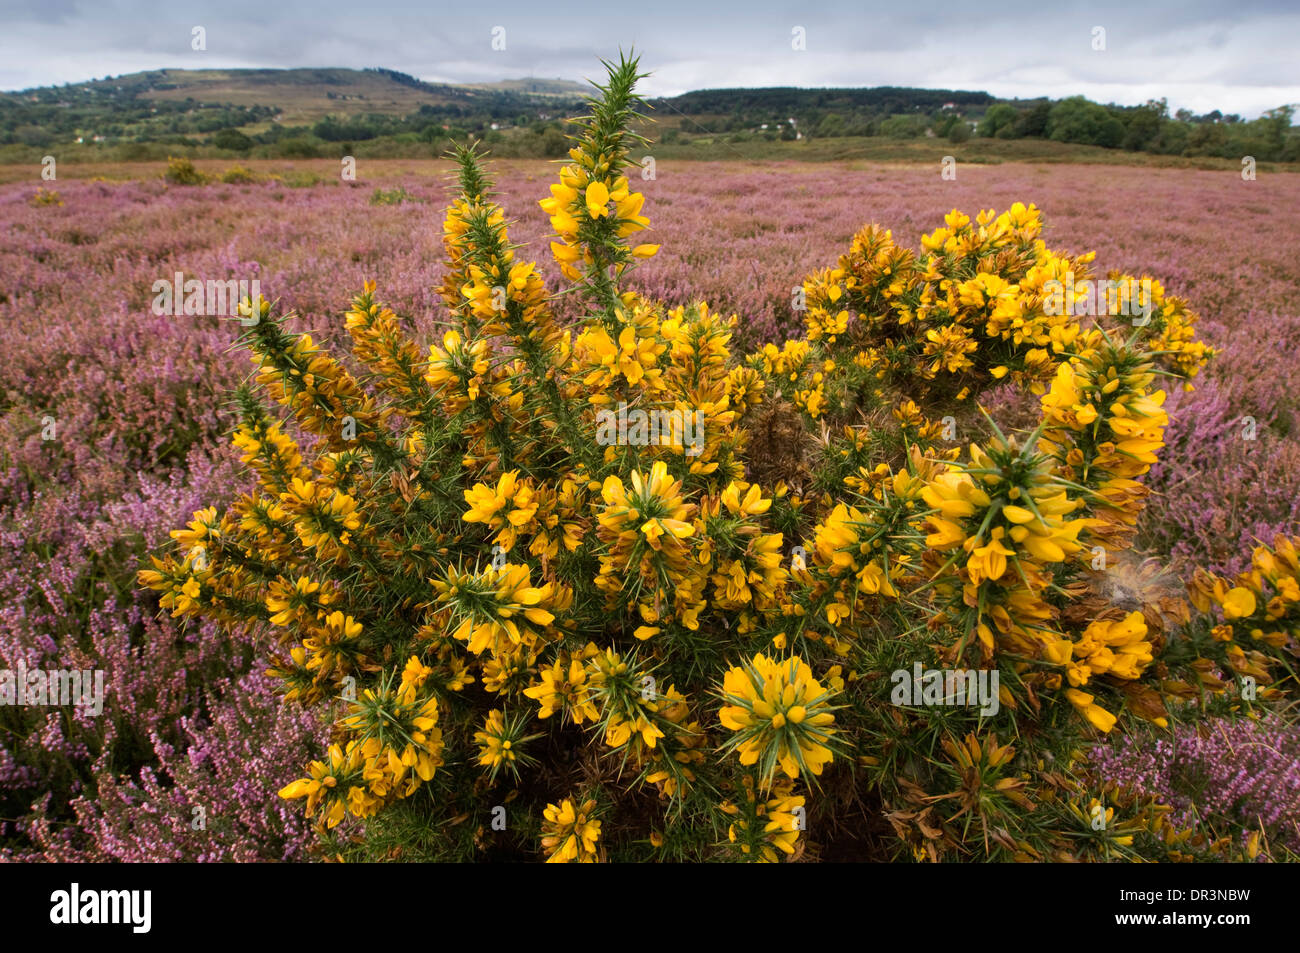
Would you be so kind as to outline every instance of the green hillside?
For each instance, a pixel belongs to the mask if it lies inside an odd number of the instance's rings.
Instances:
[[[80,83],[0,94],[0,162],[32,162],[56,147],[71,161],[158,160],[177,153],[192,157],[303,158],[362,155],[372,158],[429,156],[467,138],[481,139],[500,157],[560,157],[568,147],[562,119],[577,113],[589,86],[563,79],[526,78],[465,85],[430,83],[390,69],[303,68],[299,69],[154,70]],[[792,150],[807,157],[877,154],[885,144],[940,139],[959,146],[971,139],[1009,142],[1007,152],[1029,156],[1061,145],[1174,157],[1297,161],[1300,149],[1289,106],[1252,121],[1214,111],[1200,117],[1181,110],[1171,116],[1163,99],[1136,106],[1094,103],[1083,98],[1004,100],[985,92],[901,87],[839,88],[769,88],[700,90],[648,101],[647,112],[654,120],[636,129],[677,157],[715,158],[766,150],[768,142],[817,147]]]

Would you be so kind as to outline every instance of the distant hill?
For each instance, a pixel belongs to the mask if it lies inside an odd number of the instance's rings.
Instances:
[[[301,156],[318,153],[321,142],[367,141],[386,136],[433,142],[471,134],[481,138],[497,130],[518,129],[554,122],[579,110],[588,86],[560,79],[527,78],[488,84],[462,85],[428,82],[392,69],[301,68],[297,69],[160,69],[59,86],[0,93],[0,146],[47,148],[62,145],[121,147],[123,157],[150,158],[155,151],[144,146],[199,148],[210,146],[240,151],[288,140]],[[541,145],[546,129],[535,129],[527,152],[563,153],[563,138],[557,133]]]
[[[98,109],[110,113],[141,113],[141,106],[173,114],[193,109],[229,109],[248,114],[250,122],[269,119],[286,126],[309,125],[326,117],[345,118],[368,115],[405,116],[422,109],[455,106],[463,113],[505,115],[511,109],[527,110],[579,101],[593,90],[588,84],[564,79],[526,78],[474,84],[433,84],[390,69],[301,68],[293,69],[162,69],[79,83],[0,94],[0,110],[6,105],[53,105],[72,110]],[[819,89],[773,88],[701,90],[651,102],[663,112],[692,115],[764,112],[799,115],[823,111],[868,112],[878,115],[939,108],[947,103],[979,111],[998,100],[982,92],[877,87],[866,89]]]
[[[66,146],[127,159],[156,159],[176,152],[293,158],[348,154],[382,156],[440,154],[456,142],[481,139],[499,157],[560,157],[568,148],[562,119],[578,114],[591,87],[571,80],[531,77],[476,84],[432,83],[389,68],[153,70],[67,85],[0,94],[0,161],[30,161],[30,152]],[[755,140],[799,142],[852,138],[946,138],[958,145],[973,136],[1007,139],[1036,139],[1184,156],[1252,157],[1291,162],[1300,152],[1290,107],[1282,107],[1253,122],[1215,111],[1199,117],[1181,110],[1171,117],[1163,99],[1138,106],[1101,105],[1082,98],[1005,100],[981,91],[889,87],[861,88],[744,88],[699,90],[647,102],[653,122],[637,130],[665,146],[736,144]]]
[[[314,121],[326,115],[346,115],[369,113],[405,115],[426,104],[437,105],[472,100],[474,93],[452,86],[404,83],[385,73],[344,69],[295,69],[291,70],[166,70],[156,74],[140,74],[150,79],[139,94],[150,100],[176,102],[191,100],[201,103],[243,106],[267,106],[277,110],[279,121],[293,124]]]
[[[576,96],[582,97],[592,93],[593,89],[589,84],[570,80],[558,79],[525,78],[513,80],[505,80],[489,84],[475,84],[466,88],[493,90],[569,98]]]
[[[66,103],[72,105],[141,103],[170,104],[190,103],[209,108],[222,107],[259,108],[275,111],[277,121],[292,125],[314,122],[327,115],[342,116],[373,114],[404,116],[424,106],[462,105],[471,111],[508,100],[563,96],[576,100],[589,88],[564,80],[524,79],[477,85],[430,84],[401,72],[384,69],[303,68],[299,69],[256,69],[154,70],[59,87],[47,87],[4,94],[0,98],[29,103]]]

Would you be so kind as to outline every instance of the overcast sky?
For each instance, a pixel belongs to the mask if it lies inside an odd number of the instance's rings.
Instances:
[[[1086,95],[1094,100],[1133,104],[1164,96],[1171,106],[1203,113],[1215,108],[1252,117],[1271,107],[1300,101],[1300,2],[1277,0],[1145,4],[1128,0],[1021,0],[962,3],[945,0],[893,0],[889,2],[771,2],[767,0],[643,0],[614,4],[536,0],[365,2],[357,0],[225,0],[219,3],[147,2],[140,0],[0,0],[0,89],[10,90],[159,68],[386,66],[432,81],[477,82],[532,76],[581,80],[599,74],[598,61],[634,44],[651,76],[641,88],[654,95],[725,86],[911,86],[982,90],[1005,97]],[[206,29],[206,52],[190,49],[195,25]],[[493,30],[504,27],[504,50],[493,50]],[[792,49],[796,28],[802,28],[806,49]],[[1093,49],[1097,27],[1104,29],[1104,50]]]

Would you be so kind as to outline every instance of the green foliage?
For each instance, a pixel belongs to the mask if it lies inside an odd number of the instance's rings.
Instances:
[[[1168,117],[1167,103],[1163,100],[1149,102],[1145,105],[1137,108],[1130,113],[1126,132],[1122,141],[1123,148],[1133,151],[1148,150],[1159,136],[1162,124]]]
[[[917,138],[923,135],[927,124],[926,116],[892,116],[880,122],[879,127],[881,135],[895,138]]]
[[[319,148],[310,140],[304,137],[300,138],[296,137],[279,143],[275,151],[279,156],[287,158],[314,158],[320,154]]]
[[[1096,145],[1116,149],[1121,143],[1125,134],[1124,125],[1103,107],[1079,96],[1062,100],[1052,107],[1046,129],[1047,136],[1055,141]]]
[[[375,189],[369,201],[371,205],[398,205],[408,202],[419,203],[421,200],[407,192],[403,187],[399,186],[388,190],[380,188]]]
[[[979,135],[983,137],[992,137],[996,135],[1001,128],[1012,126],[1017,120],[1020,114],[1015,108],[1007,104],[997,104],[989,108],[979,126]]]
[[[887,87],[809,89],[782,87],[747,89],[720,89],[692,91],[668,100],[650,100],[649,105],[654,109],[670,104],[675,111],[683,114],[736,115],[748,118],[759,117],[757,123],[772,118],[806,115],[811,111],[839,114],[842,119],[880,119],[891,115],[935,111],[952,102],[962,109],[977,109],[997,101],[989,93],[938,89]]]
[[[375,138],[379,133],[376,127],[376,116],[368,119],[341,119],[330,116],[316,123],[311,130],[314,136],[327,142],[363,141]]]
[[[291,188],[311,188],[325,181],[323,177],[313,172],[304,170],[293,170],[281,177],[284,184]]]
[[[246,135],[236,129],[222,129],[213,136],[212,143],[216,148],[246,153],[254,147],[254,141]]]

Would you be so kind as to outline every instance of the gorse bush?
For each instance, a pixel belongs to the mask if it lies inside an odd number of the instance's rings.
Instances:
[[[729,346],[736,322],[700,303],[668,309],[623,287],[629,271],[659,248],[637,240],[650,224],[629,179],[637,61],[612,64],[543,207],[557,235],[549,247],[567,286],[552,293],[533,263],[518,259],[476,150],[458,150],[459,190],[444,221],[448,331],[424,351],[368,283],[345,313],[355,363],[346,365],[256,300],[242,305],[256,380],[236,394],[242,420],[233,438],[259,486],[224,512],[203,509],[140,577],[172,614],[265,632],[288,704],[326,707],[334,723],[332,742],[280,796],[303,801],[335,856],[398,859],[546,858],[552,861],[827,858],[1023,860],[1233,856],[1251,845],[1176,828],[1155,798],[1098,781],[1083,754],[1098,737],[1141,720],[1163,728],[1210,713],[1252,713],[1289,679],[1300,607],[1294,548],[1281,539],[1239,587],[1203,573],[1192,601],[1125,576],[1130,541],[1167,420],[1157,377],[1193,378],[1211,355],[1194,336],[1194,316],[1156,283],[1120,286],[1145,317],[1082,319],[1052,304],[1053,280],[1086,279],[1091,258],[1048,250],[1034,206],[969,217],[955,211],[912,252],[875,225],[860,232],[835,267],[810,275],[796,294],[806,334],[742,357]],[[1032,432],[1006,432],[980,413],[979,396],[995,387],[1019,387],[1039,396],[1041,420]],[[585,316],[573,330],[551,313],[556,294],[580,296]]]
[[[165,180],[170,183],[180,185],[203,185],[209,181],[209,177],[195,166],[192,160],[186,157],[168,157],[168,167],[164,175]]]
[[[237,164],[227,169],[221,176],[221,181],[226,184],[252,184],[259,181],[257,174],[250,170]]]
[[[47,190],[42,187],[38,187],[36,191],[29,200],[29,204],[34,207],[40,207],[53,206],[60,207],[64,205],[62,198],[58,191],[53,189]]]

